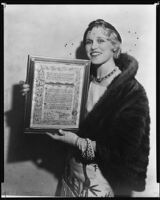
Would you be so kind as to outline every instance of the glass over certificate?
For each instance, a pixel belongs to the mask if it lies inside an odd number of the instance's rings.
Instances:
[[[27,82],[30,86],[30,91],[26,96],[25,119],[25,132],[43,132],[49,129],[53,131],[57,129],[78,130],[80,122],[84,117],[85,113],[85,107],[87,98],[89,81],[90,61],[77,59],[73,60],[59,59],[44,58],[29,56],[28,60],[27,75]]]

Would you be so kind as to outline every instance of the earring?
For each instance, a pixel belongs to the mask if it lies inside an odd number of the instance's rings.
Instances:
[[[119,49],[115,51],[114,56],[115,59],[118,59],[120,54],[121,54],[121,49]]]

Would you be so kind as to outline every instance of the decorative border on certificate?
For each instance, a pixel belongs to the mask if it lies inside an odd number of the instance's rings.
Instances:
[[[80,121],[84,118],[85,112],[85,107],[87,98],[89,81],[90,61],[86,60],[74,59],[75,60],[57,59],[45,58],[29,56],[28,58],[27,77],[27,82],[30,86],[30,91],[26,97],[25,122],[25,132],[42,132],[46,130],[54,130],[58,129],[77,130],[79,127]]]

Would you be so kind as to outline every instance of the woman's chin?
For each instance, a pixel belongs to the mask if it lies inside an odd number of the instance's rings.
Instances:
[[[91,59],[91,63],[95,65],[100,65],[101,63],[101,61],[95,59]]]
[[[92,61],[91,59],[91,63],[94,65],[99,65],[104,64],[102,62],[98,61]]]

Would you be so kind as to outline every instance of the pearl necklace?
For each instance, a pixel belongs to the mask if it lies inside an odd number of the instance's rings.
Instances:
[[[108,78],[112,75],[117,71],[117,67],[113,69],[110,73],[103,77],[99,78],[96,78],[95,76],[95,81],[99,83],[103,81],[103,80]]]

